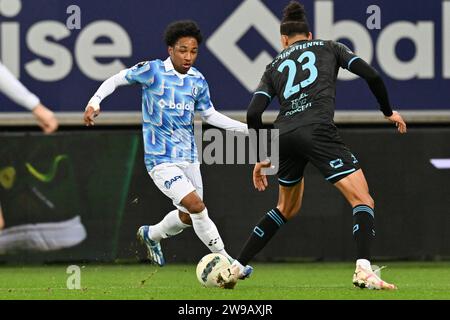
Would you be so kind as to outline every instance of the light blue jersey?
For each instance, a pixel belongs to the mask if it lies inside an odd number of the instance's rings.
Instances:
[[[145,162],[148,172],[157,164],[181,162],[185,161],[193,163],[198,161],[197,150],[194,137],[194,110],[205,114],[214,109],[210,98],[209,87],[203,75],[193,67],[185,74],[180,74],[174,70],[170,57],[166,61],[156,60],[139,63],[127,71],[126,78],[130,83],[138,83],[142,85],[143,138],[144,142]]]

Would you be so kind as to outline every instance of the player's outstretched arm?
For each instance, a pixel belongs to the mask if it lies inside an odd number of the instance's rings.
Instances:
[[[264,112],[267,108],[270,103],[270,99],[266,95],[260,94],[255,94],[252,99],[247,109],[247,122],[249,129],[253,129],[256,130],[256,139],[252,139],[252,135],[250,135],[250,141],[252,145],[253,150],[256,150],[258,162],[255,164],[253,172],[253,183],[255,188],[259,191],[263,191],[267,188],[268,184],[266,175],[263,173],[263,169],[271,166],[270,160],[261,161],[260,156],[261,153],[259,147],[260,146],[259,139],[259,130],[263,128],[262,116]],[[263,150],[262,154],[266,154],[264,150]]]
[[[37,96],[29,91],[1,62],[0,64],[0,91],[3,93],[13,101],[19,105],[31,111],[35,117],[39,125],[45,133],[51,133],[57,130],[58,126],[58,122],[53,112],[42,104]]]
[[[265,95],[259,94],[255,94],[252,99],[247,109],[247,124],[249,129],[259,130],[263,128],[262,116],[264,112],[267,108],[270,103],[270,99]]]
[[[212,107],[204,112],[202,115],[202,119],[209,124],[222,129],[230,131],[239,132],[246,134],[248,134],[248,129],[247,124],[237,121],[226,116],[222,114],[216,110]]]
[[[126,78],[127,70],[124,70],[119,73],[105,80],[94,95],[89,101],[85,109],[84,116],[84,122],[86,126],[91,126],[95,125],[94,118],[100,114],[100,104],[106,97],[110,95],[115,91],[117,87],[130,84]]]
[[[401,115],[397,112],[392,110],[389,100],[388,93],[383,80],[377,71],[363,60],[359,58],[352,63],[349,71],[356,74],[366,80],[370,89],[376,98],[380,106],[380,109],[383,113],[386,119],[394,123],[397,127],[400,133],[406,133],[407,129],[406,124]]]

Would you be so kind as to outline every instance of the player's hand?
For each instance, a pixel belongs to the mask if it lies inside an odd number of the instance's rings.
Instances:
[[[38,122],[38,124],[47,135],[56,131],[58,127],[58,122],[53,112],[41,104],[38,104],[33,110],[32,112]]]
[[[94,118],[98,116],[100,112],[100,109],[95,107],[96,106],[88,105],[85,110],[84,115],[84,122],[86,126],[91,126],[95,125]]]
[[[402,134],[407,132],[407,128],[406,124],[401,115],[397,111],[393,111],[393,113],[390,117],[386,117],[386,119],[387,119],[395,124],[398,129],[399,132],[402,133]]]
[[[267,179],[266,175],[262,174],[262,169],[271,167],[271,165],[270,161],[262,161],[264,162],[260,162],[256,163],[253,172],[253,179],[254,187],[260,191],[264,191],[268,185]]]

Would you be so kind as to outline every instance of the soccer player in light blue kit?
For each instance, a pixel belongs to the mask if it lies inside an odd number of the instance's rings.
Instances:
[[[196,59],[202,38],[199,28],[194,21],[177,21],[166,28],[165,39],[170,56],[164,61],[156,60],[139,63],[130,69],[124,70],[104,82],[89,102],[84,115],[85,125],[93,125],[95,116],[99,114],[101,101],[115,90],[120,85],[140,84],[142,88],[143,135],[145,151],[145,162],[148,172],[159,189],[172,200],[176,210],[170,211],[159,224],[139,227],[138,238],[147,245],[150,260],[161,266],[165,264],[160,244],[160,240],[178,234],[192,225],[197,235],[212,252],[225,255],[229,260],[233,260],[224,249],[224,244],[214,223],[208,216],[208,211],[202,200],[203,194],[202,181],[194,138],[194,111],[198,112],[204,121],[216,127],[237,132],[248,133],[247,125],[229,118],[216,111],[211,101],[208,85],[203,75],[192,66]],[[247,267],[246,274],[251,273],[251,267]]]

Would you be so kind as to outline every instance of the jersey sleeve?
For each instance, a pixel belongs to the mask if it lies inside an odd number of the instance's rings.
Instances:
[[[16,103],[31,111],[37,106],[40,102],[39,98],[28,90],[1,62],[0,65],[0,92],[2,92],[8,97]]]
[[[125,77],[130,84],[134,84],[137,83],[145,85],[150,85],[153,83],[154,79],[154,68],[151,67],[151,62],[147,61],[143,62],[141,62],[132,67],[128,69],[127,70],[126,75]]]
[[[345,45],[343,44],[338,42],[332,41],[331,44],[337,60],[339,66],[344,69],[350,70],[351,64],[356,60],[360,58]]]
[[[195,111],[199,112],[203,115],[207,115],[209,112],[214,110],[212,100],[211,102],[209,87],[206,81],[204,81],[203,86],[203,87],[198,89],[201,90],[198,92],[195,105]],[[194,86],[194,91],[196,90]]]
[[[254,93],[254,95],[259,94],[267,96],[271,101],[276,94],[270,75],[270,71],[269,66],[264,73],[257,88]]]

